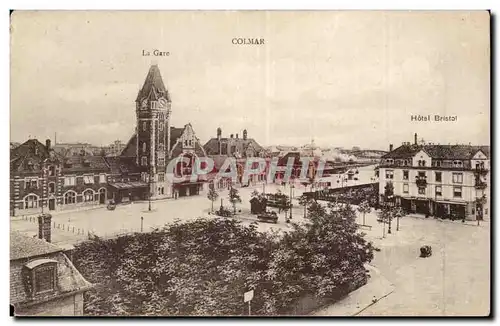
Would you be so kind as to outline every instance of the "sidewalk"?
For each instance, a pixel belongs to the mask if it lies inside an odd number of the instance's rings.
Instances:
[[[367,283],[367,284],[350,293],[343,299],[329,306],[316,311],[311,314],[313,316],[355,316],[389,295],[394,291],[395,286],[380,274],[379,270],[372,266],[368,265],[366,266],[370,273],[370,278]]]

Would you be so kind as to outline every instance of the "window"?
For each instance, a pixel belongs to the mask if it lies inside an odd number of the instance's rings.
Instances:
[[[64,196],[64,204],[72,204],[76,203],[76,193],[73,191],[68,191]]]
[[[92,175],[84,175],[83,178],[84,184],[94,184],[94,176]]]
[[[441,165],[441,161],[436,161],[435,165],[437,166],[435,167],[440,167]]]
[[[442,182],[442,172],[435,172],[435,181],[438,182]]]
[[[408,180],[409,178],[409,171],[407,170],[403,170],[403,180]]]
[[[421,178],[425,178],[426,177],[426,173],[422,171],[419,171],[418,173],[418,177]]]
[[[394,171],[392,170],[386,170],[386,174],[385,175],[386,179],[393,179],[394,177]]]
[[[435,188],[435,192],[436,196],[442,196],[442,187],[440,186],[436,186]]]
[[[157,106],[158,102],[156,101],[151,101],[151,108],[153,109],[157,109]]]
[[[403,193],[407,194],[408,192],[409,194],[409,185],[405,183],[404,185],[403,183]]]
[[[147,158],[148,157],[144,156],[141,158],[141,164],[142,166],[146,166],[147,164]]]
[[[83,194],[85,203],[86,202],[92,202],[94,199],[94,194],[93,190],[87,189],[89,190],[86,190]]]
[[[161,121],[159,124],[159,131],[163,131],[164,125]]]
[[[142,128],[144,132],[147,131],[147,122],[143,122],[143,125],[142,126],[144,127]]]
[[[231,146],[231,154],[235,153],[236,151],[236,146]]]
[[[453,167],[463,167],[463,162],[461,161],[453,161]]]
[[[25,189],[37,189],[38,187],[38,179],[34,178],[30,179],[27,179],[25,183]]]
[[[454,187],[453,190],[453,196],[457,198],[461,198],[462,196],[462,187]]]
[[[158,165],[160,166],[164,166],[165,164],[165,158],[158,158]]]
[[[193,146],[193,141],[191,140],[189,140],[189,146]]]
[[[188,140],[185,140],[184,142],[184,146],[188,146]]]
[[[463,183],[463,174],[461,173],[454,173],[452,174],[453,182],[454,183],[461,183],[459,184]]]
[[[418,194],[421,195],[425,195],[425,192],[426,188],[424,187],[419,187],[418,190]]]
[[[106,183],[106,174],[100,174],[99,177],[99,183]]]
[[[164,151],[164,144],[163,143],[159,143],[158,148],[159,151]]]
[[[146,153],[147,146],[146,142],[143,142],[142,145],[142,152],[145,153]]]
[[[43,266],[37,267],[34,271],[34,293],[37,294],[52,291],[55,289],[55,283],[56,270],[54,265],[49,266]]]
[[[55,166],[49,166],[48,173],[49,176],[54,176],[55,174]]]
[[[164,176],[165,177],[164,173],[159,173],[158,176],[158,181],[160,182],[164,182],[165,180]]]
[[[24,206],[25,209],[32,208],[37,208],[38,206],[38,196],[34,195],[29,195],[25,197]]]
[[[64,178],[64,185],[67,186],[74,186],[76,183],[76,177],[74,176],[69,176]]]
[[[52,182],[48,184],[48,189],[49,193],[53,194],[54,192],[55,194],[55,184],[56,183]]]

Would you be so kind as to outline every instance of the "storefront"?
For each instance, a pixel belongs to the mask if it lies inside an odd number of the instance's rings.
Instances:
[[[125,203],[133,201],[143,200],[147,200],[149,193],[148,191],[149,187],[147,183],[138,181],[136,182],[123,182],[111,183],[109,184],[111,196],[115,203]]]
[[[184,183],[178,183],[174,185],[174,198],[192,196],[199,195],[200,193],[203,189],[203,182],[186,182]]]

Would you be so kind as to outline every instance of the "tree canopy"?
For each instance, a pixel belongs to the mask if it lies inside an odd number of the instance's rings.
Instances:
[[[233,219],[216,218],[212,219],[201,218],[185,222],[178,221],[149,233],[139,233],[106,240],[97,238],[77,245],[73,255],[75,265],[88,280],[96,285],[95,289],[86,293],[84,307],[86,315],[245,315],[248,308],[243,301],[243,293],[251,289],[256,292],[251,306],[255,315],[291,314],[295,303],[306,295],[321,298],[337,299],[343,294],[365,283],[367,278],[364,264],[373,258],[373,247],[358,233],[354,222],[355,212],[350,206],[335,210],[311,213],[306,224],[293,224],[292,229],[283,234],[259,232],[255,224],[245,225]]]

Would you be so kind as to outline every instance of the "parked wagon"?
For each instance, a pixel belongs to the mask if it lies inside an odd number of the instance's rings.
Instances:
[[[265,212],[261,214],[260,214],[257,216],[258,220],[264,222],[273,223],[277,224],[278,218],[278,214],[277,216],[276,212]]]
[[[116,204],[112,199],[107,205],[107,209],[110,210],[115,210],[116,206]]]

